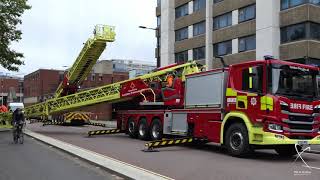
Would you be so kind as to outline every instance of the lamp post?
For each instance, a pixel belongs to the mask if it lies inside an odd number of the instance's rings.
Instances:
[[[154,30],[156,32],[157,44],[157,67],[160,67],[160,40],[159,31],[159,27],[155,28],[152,28],[144,26],[139,26],[139,28],[143,29]]]

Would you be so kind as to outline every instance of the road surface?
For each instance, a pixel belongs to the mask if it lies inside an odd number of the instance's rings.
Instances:
[[[96,152],[155,172],[172,178],[184,180],[199,180],[203,179],[207,180],[211,179],[216,180],[268,180],[272,179],[291,180],[299,179],[310,180],[320,180],[320,169],[311,169],[303,167],[302,161],[299,158],[295,163],[295,158],[281,158],[272,150],[262,150],[258,151],[253,155],[247,158],[237,158],[229,156],[222,148],[210,144],[199,147],[171,147],[160,149],[160,152],[146,153],[141,151],[144,147],[145,142],[140,140],[132,139],[123,134],[105,135],[88,138],[86,132],[92,129],[104,129],[97,127],[90,127],[86,126],[82,127],[42,126],[40,123],[28,125],[29,129],[35,132],[61,140]],[[314,154],[303,154],[303,158],[309,166],[320,167],[320,155]]]
[[[75,180],[99,180],[124,179],[120,177],[90,164],[54,148],[28,137],[25,137],[25,144],[13,144],[12,141],[11,132],[0,132],[0,180],[57,180],[62,179]]]

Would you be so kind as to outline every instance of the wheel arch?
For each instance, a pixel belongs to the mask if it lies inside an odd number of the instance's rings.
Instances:
[[[252,124],[249,119],[247,115],[245,113],[241,112],[229,112],[224,118],[221,125],[220,138],[220,143],[223,144],[224,144],[224,140],[225,134],[228,128],[231,124],[236,123],[243,123],[246,127],[248,132],[249,142],[251,142],[251,135],[250,135]]]
[[[136,122],[136,126],[138,129],[142,121],[145,121],[146,126],[149,127],[150,125],[148,122],[148,117],[143,115],[138,117],[137,116]]]

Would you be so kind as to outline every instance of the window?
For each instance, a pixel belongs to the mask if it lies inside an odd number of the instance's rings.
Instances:
[[[294,7],[305,3],[305,0],[281,0],[281,8],[282,10]]]
[[[320,0],[281,0],[281,10],[283,10],[295,7],[300,5],[309,3],[312,4],[316,5],[320,5]]]
[[[188,51],[182,51],[184,52],[176,53],[175,56],[175,62],[178,63],[182,63],[187,62],[188,58]]]
[[[320,6],[320,0],[309,0],[311,4],[318,5]]]
[[[198,23],[193,25],[193,36],[195,36],[200,35],[205,33],[205,21]]]
[[[175,17],[176,19],[180,17],[188,15],[188,3],[186,3],[186,4],[176,8],[175,11]]]
[[[214,0],[214,3],[218,3],[224,1],[222,0]]]
[[[216,30],[224,27],[231,26],[232,24],[232,12],[228,13],[225,14],[214,18],[213,22],[213,26],[215,27],[212,27]]]
[[[285,27],[281,29],[281,42],[284,43],[298,40],[305,39],[306,37],[306,24],[304,23],[300,24],[298,24]]]
[[[242,22],[247,21],[253,19],[255,19],[256,14],[255,11],[256,7],[255,5],[251,5],[241,9],[239,9],[239,22]]]
[[[232,41],[230,40],[231,41],[227,41],[219,43],[214,45],[214,55],[217,56],[221,56],[229,54],[233,53],[232,52]]]
[[[205,47],[201,47],[193,49],[193,60],[196,60],[205,59]]]
[[[310,26],[310,35],[311,39],[313,39],[320,40],[320,24],[315,23],[311,23]]]
[[[320,24],[311,22],[305,22],[307,23],[302,23],[285,27],[284,26],[281,30],[281,42],[284,43],[305,39],[309,39],[320,40]]]
[[[91,81],[95,81],[95,74],[92,74],[91,77]]]
[[[175,40],[178,41],[185,40],[183,39],[188,39],[188,27],[178,30],[176,30],[175,35]]]
[[[254,34],[253,36],[243,37],[244,38],[239,38],[239,52],[240,52],[256,49],[256,37]]]
[[[161,16],[157,16],[157,26],[158,28],[161,24]]]
[[[255,67],[250,67],[243,70],[242,71],[242,90],[250,92],[263,92],[263,66],[253,66]]]
[[[313,58],[307,57],[303,57],[305,58],[302,58],[290,60],[292,62],[303,64],[311,65],[320,67],[320,59]],[[320,87],[320,84],[319,85]]]
[[[194,0],[194,1],[193,5],[194,3],[193,10],[194,12],[204,8],[206,7],[206,0]]]

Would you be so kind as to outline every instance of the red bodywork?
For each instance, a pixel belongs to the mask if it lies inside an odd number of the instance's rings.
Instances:
[[[65,96],[69,95],[74,94],[78,91],[78,89],[77,85],[71,84],[69,84],[69,80],[66,74],[65,76],[62,83],[63,89],[62,94],[61,92],[61,96]]]
[[[152,88],[156,92],[156,96],[163,100],[164,106],[155,110],[148,109],[148,107],[140,107],[136,109],[118,111],[117,115],[118,119],[117,124],[121,130],[128,130],[128,119],[134,119],[137,126],[139,124],[139,120],[143,118],[146,120],[149,127],[154,119],[159,119],[163,125],[165,112],[176,112],[187,113],[187,121],[189,126],[193,128],[193,137],[204,138],[212,142],[220,143],[220,138],[221,126],[223,119],[223,115],[233,111],[242,112],[248,117],[252,124],[262,124],[264,127],[264,131],[269,131],[267,127],[269,122],[273,122],[281,125],[284,127],[290,128],[288,124],[283,122],[283,119],[290,119],[289,115],[281,113],[280,101],[283,101],[293,107],[297,104],[301,104],[301,108],[289,108],[290,112],[295,113],[299,113],[309,115],[313,115],[313,107],[320,104],[320,101],[301,101],[290,99],[284,97],[272,95],[267,93],[267,65],[273,63],[294,66],[318,71],[318,68],[310,66],[275,60],[263,60],[259,61],[251,61],[244,63],[229,66],[228,68],[222,69],[217,69],[190,75],[189,76],[199,75],[206,76],[209,72],[220,71],[222,70],[228,74],[228,78],[226,87],[234,90],[237,94],[237,96],[246,96],[248,103],[246,108],[239,108],[234,101],[235,96],[233,97],[224,97],[226,102],[224,108],[202,108],[184,109],[184,83],[180,79],[176,80],[174,87],[170,89],[157,86],[157,88]],[[257,94],[254,96],[250,93],[241,90],[242,80],[241,70],[250,67],[256,66],[258,65],[262,65],[264,70],[262,87],[263,89],[262,95]],[[134,80],[122,85],[121,96],[138,95],[139,90],[151,88],[150,85],[140,80]],[[319,132],[309,133],[294,133],[284,130],[281,134],[282,134],[290,138],[297,138],[301,137],[309,139],[317,136]],[[273,111],[261,110],[261,96],[267,96],[273,98]],[[315,123],[311,126],[315,129],[319,129],[320,121],[319,115],[314,118]],[[154,96],[150,92],[146,94],[147,100],[152,101]]]

